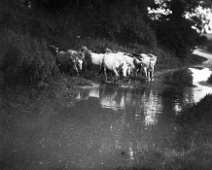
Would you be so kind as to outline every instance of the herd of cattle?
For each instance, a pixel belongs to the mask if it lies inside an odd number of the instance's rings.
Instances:
[[[78,75],[83,71],[91,69],[96,67],[100,73],[104,75],[105,81],[108,81],[108,74],[112,72],[113,75],[115,75],[115,81],[121,76],[128,77],[133,74],[137,77],[138,74],[144,76],[148,81],[153,80],[154,76],[154,69],[157,59],[156,55],[151,54],[147,54],[141,53],[142,54],[129,53],[118,51],[115,52],[107,48],[105,53],[97,53],[93,52],[85,46],[82,46],[80,50],[78,51],[70,49],[66,51],[59,51],[59,48],[53,45],[48,46],[56,57],[56,62],[58,66],[60,71],[72,74],[76,74]]]

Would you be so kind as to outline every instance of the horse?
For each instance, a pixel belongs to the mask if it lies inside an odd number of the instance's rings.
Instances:
[[[154,68],[157,61],[157,56],[154,56],[156,55],[150,53],[146,54],[145,53],[141,53],[139,56],[140,61],[142,62],[143,68],[144,73],[148,80],[148,81],[151,80],[151,82],[154,78]]]

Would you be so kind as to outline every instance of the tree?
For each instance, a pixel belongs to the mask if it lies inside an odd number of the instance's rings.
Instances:
[[[186,13],[193,12],[194,12],[197,7],[200,6],[207,7],[211,5],[208,1],[190,0],[165,0],[160,2],[160,4],[163,4],[164,8],[165,8],[171,11],[169,14],[161,16],[158,21],[154,21],[154,28],[156,32],[158,40],[158,42],[167,47],[175,52],[176,56],[183,58],[187,56],[191,51],[192,48],[196,45],[198,41],[199,35],[192,27],[196,24],[201,25],[198,23],[196,23],[200,20],[192,20],[188,18],[185,17]]]

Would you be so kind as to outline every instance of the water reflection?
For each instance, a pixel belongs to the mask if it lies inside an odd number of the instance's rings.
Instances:
[[[138,89],[129,88],[103,84],[90,87],[82,88],[76,98],[79,101],[71,107],[57,102],[48,102],[33,104],[33,108],[28,111],[19,110],[15,105],[9,105],[2,100],[1,106],[0,129],[0,170],[13,169],[19,170],[26,169],[34,169],[38,170],[55,169],[109,169],[121,167],[130,167],[134,165],[148,149],[157,149],[162,150],[173,149],[177,143],[182,143],[182,136],[176,135],[179,129],[175,124],[175,119],[177,114],[186,104],[193,103],[201,99],[199,93],[204,91],[202,86],[181,88],[160,86],[156,88],[150,84],[146,84]],[[207,93],[211,91],[210,86],[209,89]]]
[[[129,88],[130,89],[125,88],[121,88],[117,86],[113,85],[107,85],[103,84],[97,88],[93,88],[83,89],[83,90],[79,92],[78,97],[79,100],[87,100],[90,98],[97,98],[102,109],[103,108],[108,108],[114,110],[112,111],[125,110],[135,108],[136,110],[135,116],[137,120],[143,116],[140,115],[144,115],[145,118],[144,121],[146,125],[155,124],[157,123],[157,114],[160,114],[162,110],[162,106],[161,99],[157,92],[153,92],[152,88],[146,87],[142,87],[142,89],[136,90]]]
[[[157,121],[158,114],[160,114],[162,110],[162,106],[161,99],[158,95],[158,93],[153,93],[152,89],[150,89],[146,92],[145,92],[141,99],[141,106],[143,109],[143,113],[145,117],[145,121],[144,119],[145,125],[152,125],[156,124],[158,120]]]
[[[104,85],[106,84],[95,86],[94,88],[90,88],[84,89],[79,92],[78,99],[81,100],[86,100],[89,98],[97,98],[102,108],[109,108],[115,111],[121,110],[126,110],[130,105],[136,108],[135,118],[139,119],[143,116],[139,115],[142,114],[145,116],[144,120],[146,125],[152,125],[157,123],[158,115],[163,112],[164,113],[174,113],[176,116],[186,105],[199,102],[204,96],[212,92],[212,88],[201,83],[206,82],[211,73],[210,69],[204,68],[205,69],[195,68],[189,68],[192,74],[193,78],[193,83],[195,87],[164,87],[155,89],[147,86],[144,86],[139,89],[135,90],[131,88],[121,88],[117,86],[113,85]]]
[[[108,110],[101,110],[98,101],[89,99],[89,102],[92,102],[92,108],[90,108],[90,103],[82,102],[77,103],[75,107],[71,110],[68,108],[64,108],[50,109],[46,106],[40,108],[41,114],[37,117],[32,117],[32,115],[20,115],[18,114],[11,117],[1,131],[2,135],[1,137],[8,141],[1,143],[4,147],[1,157],[1,163],[0,165],[1,169],[50,169],[53,167],[65,168],[70,169],[76,169],[73,167],[84,168],[96,168],[104,166],[111,167],[121,165],[122,161],[129,159],[130,155],[130,141],[127,139],[123,139],[123,135],[126,123],[125,114],[119,113],[115,115],[113,111],[108,114]]]

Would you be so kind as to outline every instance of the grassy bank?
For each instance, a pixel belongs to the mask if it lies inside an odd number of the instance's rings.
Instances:
[[[0,101],[4,101],[0,104],[2,104],[1,110],[5,105],[8,109],[8,106],[15,111],[17,109],[21,111],[26,111],[28,107],[29,108],[28,113],[29,111],[29,114],[33,113],[33,109],[41,106],[50,104],[55,103],[59,104],[65,107],[73,106],[77,101],[76,101],[76,97],[78,94],[79,90],[79,86],[90,86],[92,85],[90,81],[86,79],[74,77],[70,77],[65,75],[58,74],[52,78],[49,82],[48,86],[46,87],[40,88],[42,87],[33,88],[29,86],[17,85],[6,87],[0,94]]]
[[[203,144],[202,146],[196,147],[191,149],[187,151],[178,152],[174,150],[166,152],[157,151],[157,150],[153,151],[150,150],[143,154],[140,154],[143,156],[138,161],[138,165],[132,168],[128,168],[131,170],[208,170],[212,168],[212,145],[210,144]]]
[[[17,84],[18,86],[22,85],[27,86],[34,88],[47,88],[51,83],[51,79],[59,73],[55,60],[55,56],[50,52],[48,48],[48,44],[46,40],[41,38],[36,38],[20,33],[10,30],[5,30],[0,33],[1,40],[0,42],[1,46],[0,61],[0,81],[1,87],[9,87],[12,83],[12,85]],[[72,46],[66,41],[60,41],[64,43],[63,44],[64,50],[70,49],[74,49],[78,50],[82,45],[87,45],[89,49],[95,52],[101,53],[105,52],[105,48],[109,48],[115,51],[121,51],[135,53],[152,53],[158,56],[158,58],[155,70],[158,71],[169,69],[178,68],[190,65],[200,64],[204,60],[202,57],[193,55],[187,57],[186,59],[182,60],[176,57],[172,53],[161,48],[157,46],[151,48],[149,47],[137,44],[130,44],[122,45],[116,42],[111,41],[104,39],[96,39],[88,38],[86,39],[80,39],[76,41],[74,46]],[[83,76],[87,79],[93,79],[94,76],[97,80],[101,81],[101,77],[97,75],[97,71],[94,70],[90,71],[86,70]],[[72,79],[72,77],[65,76],[66,79]],[[75,81],[81,81],[79,78]]]

